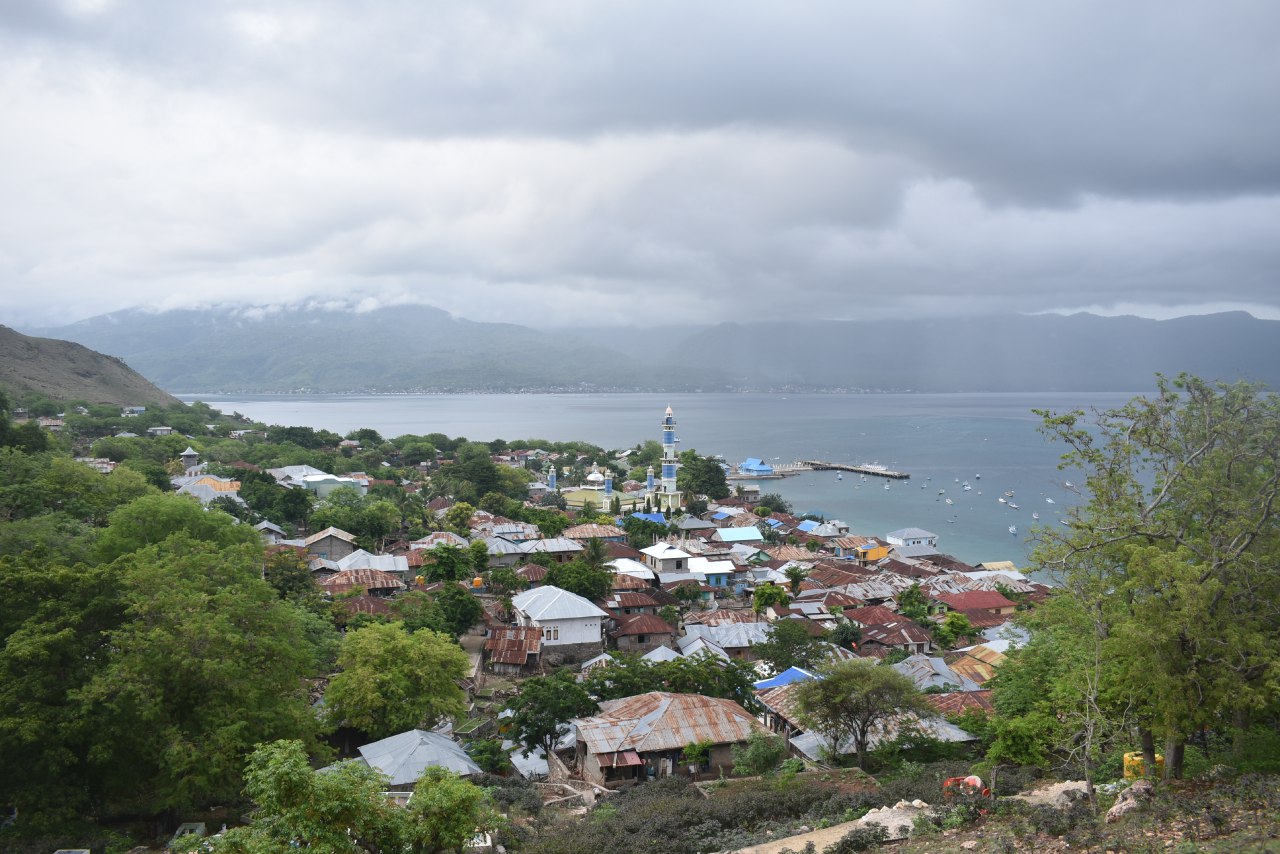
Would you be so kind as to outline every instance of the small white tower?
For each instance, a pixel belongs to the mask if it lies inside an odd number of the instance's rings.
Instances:
[[[554,464],[549,468],[548,479],[548,487],[549,491],[557,491],[557,469]]]

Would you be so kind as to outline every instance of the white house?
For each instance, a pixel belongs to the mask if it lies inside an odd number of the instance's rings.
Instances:
[[[908,527],[891,532],[886,535],[887,542],[896,546],[927,546],[936,547],[938,535],[920,528]]]
[[[660,542],[641,550],[645,558],[645,563],[657,572],[682,572],[687,571],[690,554],[668,543]]]
[[[542,586],[521,592],[512,599],[517,623],[522,626],[533,626],[541,629],[544,653],[556,653],[569,658],[587,658],[600,652],[604,635],[602,620],[608,617],[607,613],[586,599],[568,591],[550,586]]]

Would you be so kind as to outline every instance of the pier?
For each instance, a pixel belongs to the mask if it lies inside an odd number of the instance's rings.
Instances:
[[[831,470],[855,473],[898,480],[910,478],[909,473],[887,469],[886,467],[875,464],[852,464],[834,463],[816,460],[802,461],[802,464],[812,470],[817,471]]]

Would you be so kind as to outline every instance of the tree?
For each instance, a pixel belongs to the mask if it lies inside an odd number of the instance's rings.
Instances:
[[[469,672],[469,659],[448,635],[425,629],[409,632],[399,623],[369,625],[347,633],[343,640],[338,662],[341,670],[330,682],[325,698],[332,720],[360,729],[377,738],[425,725],[432,726],[443,718],[462,714],[466,697],[457,685]]]
[[[793,564],[786,569],[784,573],[788,580],[788,587],[792,596],[799,596],[801,585],[807,576],[806,570],[801,566]]]
[[[303,744],[294,740],[260,745],[250,758],[246,772],[246,792],[258,807],[249,826],[233,829],[214,841],[214,851],[224,854],[257,854],[268,851],[287,851],[298,847],[320,851],[355,854],[406,852],[417,854],[457,851],[475,834],[499,828],[501,821],[486,791],[442,769],[429,767],[415,786],[408,807],[399,807],[385,797],[386,779],[362,762],[346,761],[322,772],[311,769]]]
[[[464,537],[470,537],[470,520],[477,510],[473,505],[464,501],[461,501],[446,509],[444,519],[446,529]]]
[[[703,457],[692,451],[681,453],[681,466],[677,474],[677,488],[689,496],[704,495],[713,500],[727,498],[730,494],[725,471],[718,461],[712,457]]]
[[[951,611],[945,614],[943,622],[934,624],[932,631],[935,642],[943,649],[951,649],[961,638],[966,638],[975,633],[974,628],[966,615],[955,611]]]
[[[647,548],[666,535],[666,526],[632,515],[624,519],[622,526],[627,536],[627,543],[634,548],[640,549]]]
[[[1253,712],[1274,705],[1278,695],[1274,675],[1280,656],[1280,635],[1274,631],[1280,588],[1280,540],[1275,509],[1280,497],[1280,397],[1250,383],[1214,384],[1184,374],[1172,380],[1159,376],[1156,396],[1135,398],[1121,408],[1096,414],[1092,427],[1082,424],[1084,412],[1042,413],[1044,432],[1068,446],[1062,465],[1083,470],[1087,503],[1073,512],[1069,527],[1042,530],[1035,557],[1084,607],[1103,660],[1117,667],[1092,669],[1102,682],[1091,694],[1104,698],[1119,684],[1133,690],[1133,710],[1148,761],[1153,758],[1155,737],[1165,739],[1166,776],[1181,776],[1186,736],[1204,726],[1242,729]]]
[[[790,514],[793,512],[792,505],[785,499],[781,496],[775,493],[767,493],[760,496],[756,502],[757,507],[763,507],[768,508],[771,512]]]
[[[566,590],[591,600],[599,599],[611,592],[613,581],[613,575],[608,569],[590,567],[583,559],[576,559],[567,563],[551,565],[544,580],[546,585]]]
[[[464,845],[477,834],[497,829],[501,824],[501,818],[485,790],[440,768],[428,768],[415,787],[413,796],[405,809],[407,815],[409,850],[412,854],[435,854],[441,852],[461,851]]]
[[[769,582],[756,588],[753,594],[753,611],[757,614],[761,614],[772,605],[784,606],[788,603],[789,599],[786,589]]]
[[[862,636],[860,627],[851,620],[842,619],[826,632],[826,641],[843,648],[852,650],[857,648]]]
[[[771,774],[781,763],[786,758],[788,750],[786,740],[777,736],[773,736],[754,730],[745,743],[733,745],[732,750],[734,761],[733,771],[734,775],[759,776]]]
[[[808,668],[827,657],[827,651],[822,640],[810,634],[805,625],[809,620],[784,619],[772,623],[768,641],[754,646],[758,658],[772,665],[775,673],[780,673],[792,667]]]
[[[438,544],[427,552],[432,562],[424,567],[426,576],[430,581],[455,582],[470,578],[473,570],[473,555],[468,549],[448,544]]]
[[[514,712],[511,722],[512,737],[530,751],[540,747],[548,757],[553,753],[556,743],[569,732],[569,721],[574,718],[587,716],[596,712],[597,706],[584,688],[575,681],[571,673],[562,671],[552,675],[530,679],[523,684],[520,694],[509,702],[507,707]]]
[[[260,546],[227,547],[178,534],[118,559],[111,567],[119,582],[126,618],[103,637],[101,664],[74,698],[86,720],[93,721],[88,772],[101,782],[103,797],[122,808],[157,810],[188,807],[233,797],[239,789],[243,758],[255,743],[287,736],[311,738],[318,728],[304,689],[303,677],[316,674],[319,652],[308,640],[308,622],[302,611],[284,600],[261,578]]]
[[[98,556],[104,562],[110,562],[119,557],[162,542],[172,535],[181,532],[188,538],[222,546],[245,544],[260,546],[260,535],[248,525],[237,525],[232,517],[217,511],[205,511],[195,497],[157,494],[140,497],[112,512],[108,518],[108,526],[97,543]]]
[[[912,585],[900,593],[897,598],[898,612],[908,619],[919,621],[924,620],[928,613],[927,601],[918,583]]]
[[[821,668],[818,678],[801,683],[796,692],[796,699],[801,720],[825,735],[833,753],[838,753],[847,742],[852,742],[859,767],[865,767],[866,751],[874,728],[900,715],[909,713],[930,714],[930,708],[910,679],[891,668],[856,659]]]
[[[499,566],[489,572],[488,585],[491,591],[499,597],[506,597],[513,593],[524,589],[528,584],[527,580],[521,577],[510,566]]]
[[[250,756],[245,774],[245,792],[257,807],[250,825],[229,830],[216,844],[215,852],[230,854],[258,854],[265,851],[286,851],[300,844],[309,849],[358,854],[404,850],[407,832],[404,812],[385,797],[385,778],[362,762],[345,761],[322,773],[312,769],[303,743],[282,740],[260,745]]]
[[[483,539],[478,539],[469,545],[468,552],[473,572],[478,575],[487,571],[489,567],[489,551],[487,543]]]

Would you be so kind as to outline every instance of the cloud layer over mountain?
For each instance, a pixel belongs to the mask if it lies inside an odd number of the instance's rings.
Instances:
[[[1265,2],[849,3],[804,4],[551,2],[496,6],[462,2],[353,4],[312,0],[186,4],[121,0],[14,0],[0,9],[0,100],[8,128],[0,137],[0,256],[1,320],[52,324],[139,304],[167,308],[233,303],[431,303],[471,318],[545,325],[750,317],[904,317],[1089,308],[1154,316],[1239,307],[1280,319],[1280,111],[1274,110],[1280,7]]]

